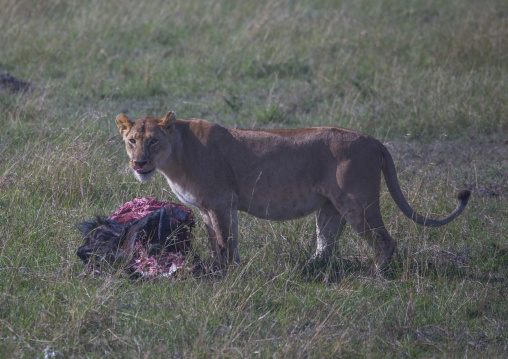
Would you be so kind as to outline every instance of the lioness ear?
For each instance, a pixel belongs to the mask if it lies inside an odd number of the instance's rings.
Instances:
[[[116,123],[123,137],[125,137],[128,133],[134,124],[127,116],[123,114],[119,114],[116,118]]]
[[[174,112],[173,111],[169,111],[164,117],[160,119],[160,121],[158,125],[162,127],[171,131],[174,127],[176,121],[176,117]]]

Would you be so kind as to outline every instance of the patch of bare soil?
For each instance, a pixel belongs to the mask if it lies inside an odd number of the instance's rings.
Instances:
[[[0,89],[5,89],[15,93],[21,93],[28,92],[32,90],[32,85],[28,82],[17,78],[13,76],[8,73],[0,73]]]
[[[469,259],[464,255],[454,253],[438,248],[433,251],[433,255],[434,263],[437,266],[452,265],[458,267],[465,267],[469,266]]]
[[[451,179],[456,182],[457,187],[472,190],[475,196],[487,198],[506,198],[508,194],[508,141],[501,136],[497,138],[481,139],[477,138],[454,140],[443,139],[442,141],[437,140],[430,143],[412,139],[398,141],[385,144],[394,158],[401,177],[407,176],[411,177],[418,174],[438,177],[444,173],[449,173]]]

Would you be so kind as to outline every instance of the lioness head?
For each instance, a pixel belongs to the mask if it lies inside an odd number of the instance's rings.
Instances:
[[[129,163],[134,172],[135,177],[141,182],[146,182],[151,180],[160,164],[164,162],[170,153],[169,139],[174,129],[176,118],[174,112],[170,111],[162,118],[142,118],[132,122],[126,115],[122,114],[118,115],[116,119],[116,123],[123,137],[125,144],[127,153],[130,159]]]

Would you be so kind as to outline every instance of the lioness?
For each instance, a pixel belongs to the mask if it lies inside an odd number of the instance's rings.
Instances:
[[[122,135],[135,177],[142,182],[151,181],[156,170],[165,176],[173,192],[184,203],[197,207],[203,219],[215,257],[221,265],[239,262],[237,210],[244,211],[260,218],[279,221],[299,218],[314,212],[317,226],[317,248],[313,258],[326,258],[331,254],[346,221],[374,247],[376,259],[374,269],[382,267],[390,261],[396,245],[384,226],[379,207],[381,172],[384,176],[390,194],[403,213],[418,224],[435,227],[447,224],[464,211],[471,192],[466,190],[459,193],[457,208],[442,220],[428,219],[416,213],[407,202],[400,188],[392,158],[388,151],[378,140],[359,132],[336,127],[320,127],[284,130],[252,130],[230,129],[202,119],[177,119],[172,111],[161,118],[142,118],[132,122],[124,113],[117,116],[116,123]]]

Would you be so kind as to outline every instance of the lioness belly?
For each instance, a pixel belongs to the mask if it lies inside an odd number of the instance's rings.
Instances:
[[[318,194],[314,194],[307,196],[296,196],[290,198],[280,194],[275,194],[272,196],[267,196],[261,199],[259,196],[252,198],[239,198],[238,209],[242,211],[246,212],[259,218],[273,220],[289,220],[303,217],[312,213],[321,207],[326,200],[326,198]]]

